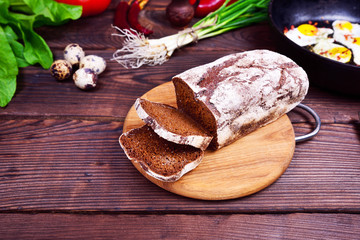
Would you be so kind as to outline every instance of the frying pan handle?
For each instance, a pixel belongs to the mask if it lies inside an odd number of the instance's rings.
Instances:
[[[314,137],[319,132],[321,125],[321,121],[319,115],[311,108],[301,103],[296,106],[303,109],[312,115],[312,116],[315,120],[316,125],[315,129],[311,132],[305,135],[301,136],[295,137],[295,142],[297,143],[305,141],[310,139]]]

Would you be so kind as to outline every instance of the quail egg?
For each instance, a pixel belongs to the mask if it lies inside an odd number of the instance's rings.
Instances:
[[[94,55],[90,55],[83,57],[80,61],[79,69],[80,68],[87,68],[91,69],[98,75],[102,73],[105,70],[106,66],[106,61],[101,57]]]
[[[95,88],[97,83],[97,76],[93,70],[88,68],[79,68],[73,75],[73,79],[76,86],[81,89],[85,90],[89,90]]]
[[[78,65],[80,61],[85,55],[85,54],[83,50],[78,44],[74,43],[67,45],[65,49],[64,50],[64,59],[71,63],[73,65]]]
[[[60,81],[62,81],[69,78],[71,76],[72,70],[72,66],[68,61],[64,60],[57,60],[55,61],[54,61],[50,68],[51,75],[56,79]]]

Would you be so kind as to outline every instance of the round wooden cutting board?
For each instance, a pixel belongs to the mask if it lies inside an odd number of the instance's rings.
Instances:
[[[273,183],[281,176],[290,164],[295,148],[295,136],[293,128],[289,118],[285,115],[276,121],[261,128],[252,133],[221,149],[216,151],[206,150],[204,158],[198,167],[183,176],[180,180],[170,183],[160,181],[146,174],[138,163],[133,163],[136,168],[148,179],[160,187],[176,194],[192,198],[208,200],[220,200],[231,199],[246,196],[261,190]],[[173,83],[169,82],[154,88],[141,97],[153,101],[176,106],[176,99]],[[144,123],[137,115],[133,105],[125,119],[124,128],[124,132],[144,125]]]

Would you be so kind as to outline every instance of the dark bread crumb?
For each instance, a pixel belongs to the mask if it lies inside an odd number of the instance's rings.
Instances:
[[[128,132],[121,135],[120,142],[125,151],[130,159],[139,162],[143,169],[146,171],[150,170],[160,175],[168,177],[178,173],[188,164],[194,161],[196,161],[203,157],[203,151],[199,149],[186,145],[176,144],[159,137],[149,126],[145,125],[143,127],[131,130]]]
[[[210,134],[214,137],[211,143],[210,142],[210,147],[217,149],[217,138],[216,131],[217,127],[216,121],[213,115],[208,108],[203,102],[196,100],[191,89],[179,78],[173,78],[173,82],[175,89],[178,108],[183,110],[185,112],[192,118],[206,129],[208,130]]]
[[[154,119],[163,127],[169,131],[183,136],[194,135],[206,136],[210,136],[204,128],[185,113],[178,109],[168,105],[160,103],[153,102],[143,99],[139,100],[142,108],[148,113],[150,117]]]

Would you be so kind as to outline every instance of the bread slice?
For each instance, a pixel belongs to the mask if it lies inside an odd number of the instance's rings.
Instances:
[[[226,146],[243,136],[267,124],[276,120],[291,110],[303,100],[308,90],[309,83],[306,72],[293,61],[287,57],[272,51],[264,50],[255,50],[228,55],[208,64],[192,68],[172,78],[175,88],[178,108],[185,112],[208,130],[213,137],[211,146],[216,149]]]
[[[211,142],[212,137],[204,128],[183,112],[171,106],[164,104],[154,102],[144,99],[138,98],[135,103],[135,108],[139,117],[157,133],[161,137],[171,142],[188,145],[205,150]]]
[[[130,160],[138,163],[147,174],[159,180],[166,182],[173,182],[178,180],[186,173],[197,167],[200,163],[204,155],[203,150],[186,145],[177,144],[168,141],[160,137],[154,132],[150,126],[145,125],[142,127],[134,129],[120,135],[119,142],[125,153]]]

